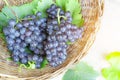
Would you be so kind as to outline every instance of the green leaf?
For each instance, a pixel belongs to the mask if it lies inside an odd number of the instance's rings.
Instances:
[[[0,15],[0,22],[1,20],[0,25],[2,26],[6,26],[9,19],[14,18],[12,19],[16,19],[16,18],[12,11],[14,11],[18,18],[20,19],[27,15],[34,14],[33,10],[36,6],[39,0],[34,0],[30,3],[29,3],[19,6],[13,6],[10,8],[7,6],[6,6],[1,10]],[[11,11],[11,9],[12,9],[12,10]]]
[[[66,7],[66,3],[70,0],[56,0],[56,5],[60,7],[65,11]]]
[[[9,21],[8,20],[7,16],[2,13],[0,13],[0,28],[1,28],[5,25],[7,25],[5,24]]]
[[[106,60],[110,63],[110,67],[102,69],[102,74],[106,79],[107,80],[120,80],[120,52],[111,52],[110,54],[106,56]]]
[[[45,57],[43,61],[41,64],[41,68],[44,68],[48,63],[47,59]]]
[[[115,69],[116,68],[109,67],[111,68],[106,68],[102,70],[102,74],[104,78],[105,76],[106,80],[120,80],[120,71]]]
[[[98,73],[90,66],[83,62],[82,62],[78,64],[73,68],[68,70],[63,77],[63,80],[96,80],[96,78],[98,75]]]
[[[67,45],[71,45],[72,43],[69,41],[66,42]]]
[[[6,43],[5,36],[3,32],[3,27],[0,27],[0,39],[2,39],[2,43],[5,44]]]
[[[73,19],[72,24],[74,24],[78,26],[79,27],[83,25],[84,23],[84,21],[82,17],[82,14],[75,14],[74,16],[73,14]]]
[[[66,5],[66,11],[70,11],[73,17],[74,14],[79,14],[81,11],[81,7],[79,2],[77,1],[79,0],[69,0]],[[74,5],[73,6],[73,4],[74,4]]]
[[[9,57],[5,59],[8,61],[12,61],[12,59],[13,58]]]
[[[119,62],[120,58],[120,52],[114,52],[110,53],[110,54],[106,56],[107,61],[108,60],[112,67],[116,68],[120,70],[120,60]]]
[[[47,14],[46,13],[47,8],[49,8],[52,3],[53,5],[53,0],[40,0],[37,5],[37,7],[35,11],[35,13],[39,11],[42,12],[42,16],[45,17],[46,17]]]
[[[32,54],[33,52],[27,47],[26,46],[25,50],[27,53]]]
[[[78,0],[69,0],[66,4],[66,11],[70,11],[73,19],[72,24],[76,25],[76,26],[80,27],[84,24],[84,20],[83,20],[81,12],[81,8],[80,4]],[[74,5],[73,6],[73,4],[74,4]]]

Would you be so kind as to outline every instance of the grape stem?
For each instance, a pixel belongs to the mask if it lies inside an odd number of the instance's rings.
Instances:
[[[65,16],[61,16],[59,15],[60,13],[60,8],[59,8],[57,13],[58,23],[59,25],[60,23],[60,19],[62,18],[66,20],[67,18]]]
[[[21,19],[21,21],[24,20],[32,20],[32,18],[29,18],[25,19]]]
[[[58,24],[60,24],[60,19],[59,12],[60,14],[60,9],[59,7],[57,14],[58,20]]]
[[[21,72],[22,67],[27,68],[25,65],[26,64],[20,64],[18,71]]]
[[[12,9],[7,0],[3,0],[5,3],[9,8],[16,18],[18,23],[19,19],[17,15],[13,9]]]

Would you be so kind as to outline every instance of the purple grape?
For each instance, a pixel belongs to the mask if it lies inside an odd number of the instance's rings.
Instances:
[[[14,62],[19,62],[19,60],[20,60],[18,56],[14,56],[12,57]]]
[[[26,59],[25,57],[21,59],[21,63],[24,64],[26,64],[28,62],[27,57]]]

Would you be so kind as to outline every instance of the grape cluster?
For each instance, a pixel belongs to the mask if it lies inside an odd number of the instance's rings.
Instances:
[[[3,30],[6,37],[7,45],[8,43],[8,48],[12,53],[12,57],[15,62],[20,62],[24,64],[27,64],[29,60],[30,61],[35,61],[36,63],[36,68],[40,68],[40,65],[43,60],[43,57],[41,57],[45,55],[43,44],[43,43],[46,38],[46,34],[45,29],[47,25],[47,19],[45,18],[41,18],[41,14],[39,11],[36,15],[26,16],[22,21],[17,23],[15,20],[11,19],[9,22],[8,26],[3,29],[5,30]],[[26,51],[26,48],[30,50],[31,50],[32,53],[35,53],[33,54],[30,53]]]
[[[70,13],[71,12],[67,12],[63,14],[62,13],[62,16],[66,17],[66,19],[62,18],[60,20],[60,24],[58,23],[58,19],[57,17],[59,17],[54,15],[56,15],[56,14],[51,16],[51,12],[53,11],[50,11],[48,14],[49,17],[54,19],[50,19],[47,23],[47,31],[48,35],[47,40],[45,47],[46,55],[48,62],[49,60],[50,66],[54,67],[58,66],[64,62],[67,57],[67,50],[68,44],[67,46],[67,41],[73,42],[77,40],[79,38],[81,38],[81,35],[83,31],[83,29],[81,28],[78,29],[76,26],[72,25],[72,17]],[[54,8],[57,8],[55,5],[51,5],[51,7],[47,10],[51,10]],[[54,12],[59,12],[57,11],[56,10],[56,9],[53,10]],[[54,16],[57,18],[53,18],[53,16]],[[61,16],[61,14],[59,15],[60,16]],[[62,11],[61,9],[60,11]]]
[[[68,40],[70,42],[74,42],[78,39],[82,37],[83,28],[77,28],[77,26],[73,25],[72,24],[72,17],[70,12],[65,12],[59,7],[58,7],[54,4],[52,4],[46,11],[46,12],[48,15],[48,17],[46,18],[42,18],[41,15],[42,15],[41,12],[39,12],[34,15],[29,15],[23,18],[21,21],[17,22],[16,21],[16,20],[11,19],[8,24],[8,26],[3,29],[3,31],[5,35],[8,49],[10,50],[12,54],[11,54],[13,61],[23,63],[21,64],[26,64],[30,61],[34,61],[37,69],[41,67],[41,63],[43,60],[43,58],[46,58],[48,61],[50,66],[54,67],[58,66],[64,62],[66,60],[67,56],[67,49],[69,45],[67,44]]]

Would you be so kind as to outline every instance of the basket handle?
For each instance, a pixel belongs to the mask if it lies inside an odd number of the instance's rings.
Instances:
[[[100,1],[99,4],[99,16],[101,17],[103,15],[104,9],[104,0],[98,0]]]

